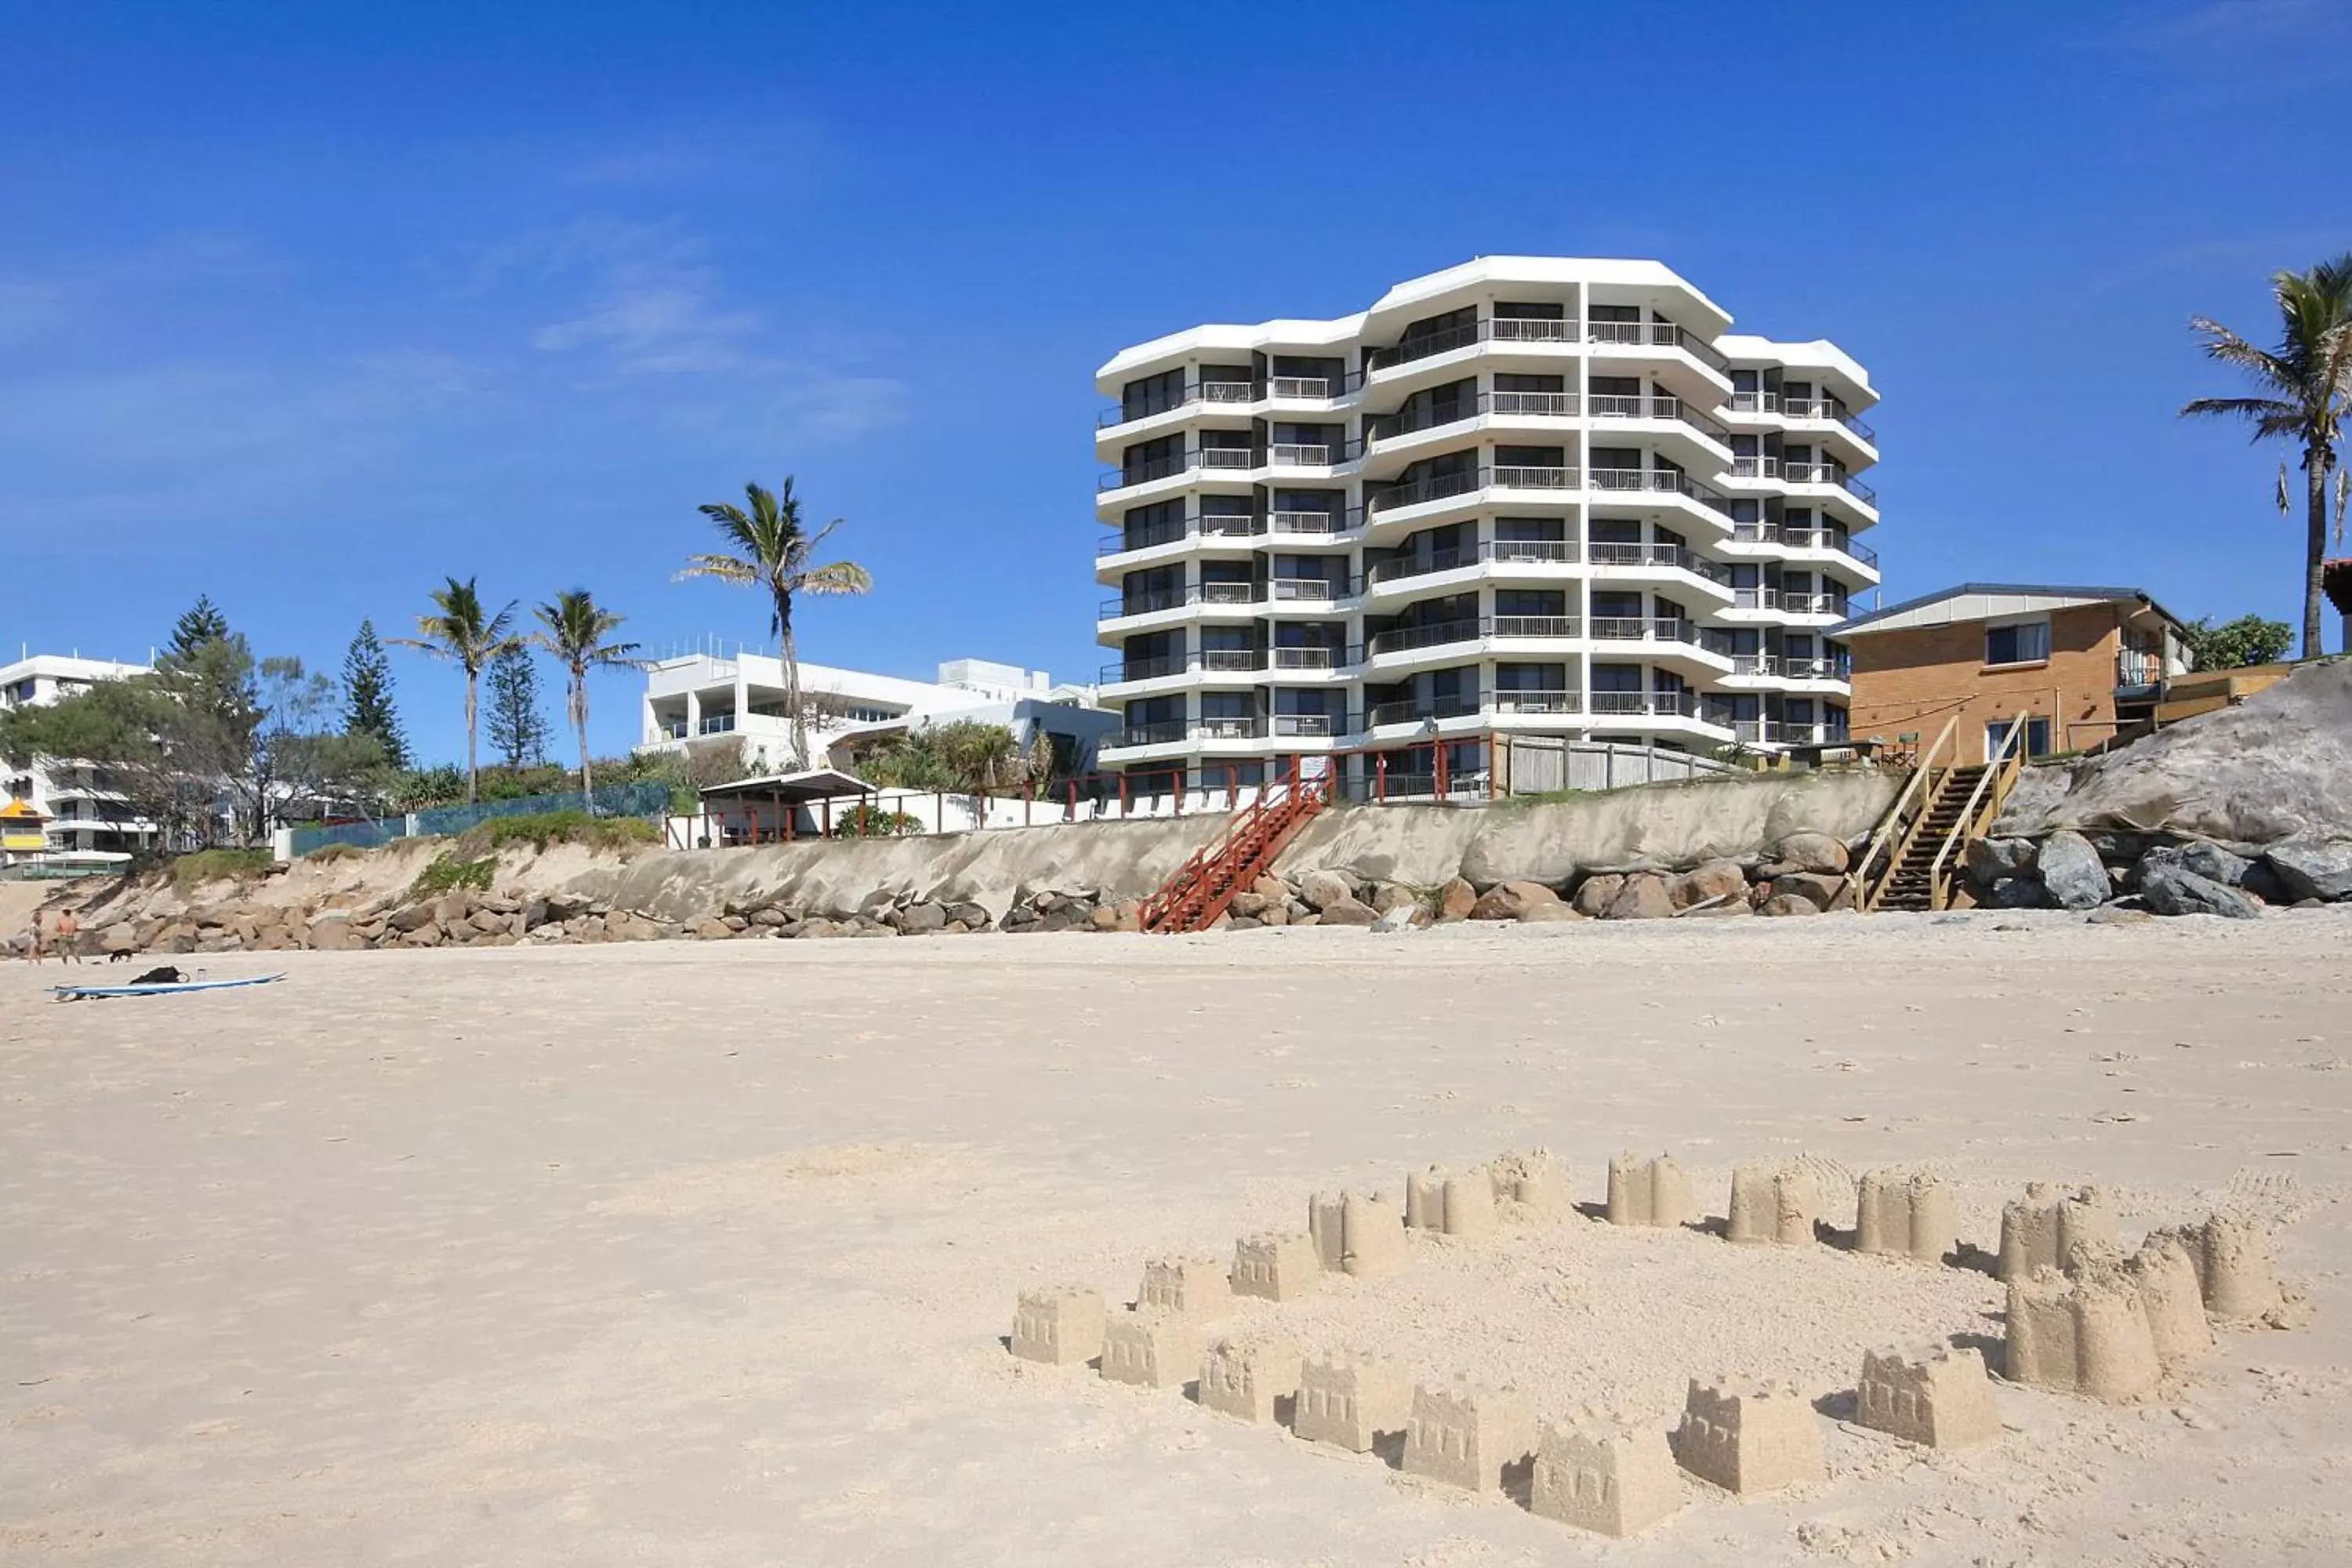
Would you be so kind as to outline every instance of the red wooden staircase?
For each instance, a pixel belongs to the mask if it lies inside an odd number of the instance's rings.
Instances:
[[[1234,814],[1221,837],[1194,855],[1140,908],[1139,929],[1150,932],[1180,933],[1203,931],[1223,913],[1234,894],[1247,889],[1270,868],[1284,847],[1328,802],[1328,786],[1324,779],[1303,780],[1295,763],[1286,780],[1266,785],[1248,808]]]

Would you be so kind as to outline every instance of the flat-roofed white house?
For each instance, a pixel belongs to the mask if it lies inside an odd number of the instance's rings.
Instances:
[[[0,757],[0,800],[23,802],[28,811],[46,819],[40,827],[43,847],[37,854],[21,841],[31,836],[21,829],[11,836],[9,858],[18,863],[35,862],[58,869],[109,869],[157,845],[162,832],[157,824],[133,811],[102,769],[85,763]],[[53,703],[99,682],[149,673],[150,666],[71,656],[36,655],[0,667],[0,710]]]
[[[934,723],[968,721],[1004,725],[1025,748],[1042,731],[1055,750],[1057,772],[1066,775],[1093,771],[1100,741],[1119,728],[1120,717],[1097,707],[1091,688],[1056,685],[1048,673],[984,660],[959,659],[940,663],[934,681],[915,680],[801,661],[800,682],[808,714],[812,766],[854,770],[860,755],[885,738]],[[774,656],[745,652],[730,655],[695,653],[656,661],[647,668],[640,752],[736,743],[747,774],[786,773],[796,766],[782,660]]]
[[[1489,257],[1402,283],[1354,316],[1193,327],[1120,352],[1097,371],[1100,524],[1098,640],[1118,656],[1101,671],[1103,696],[1127,721],[1104,756],[1114,768],[1258,775],[1296,757],[1416,746],[1422,769],[1444,744],[1454,778],[1475,776],[1497,733],[1634,742],[1696,752],[1834,743],[1846,733],[1848,655],[1830,633],[1880,573],[1861,536],[1879,521],[1875,493],[1859,477],[1879,456],[1863,413],[1878,400],[1864,368],[1834,344],[1734,334],[1728,311],[1656,260]]]

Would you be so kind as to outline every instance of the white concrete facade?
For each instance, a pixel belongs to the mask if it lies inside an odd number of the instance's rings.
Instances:
[[[1117,402],[1098,421],[1099,581],[1118,592],[1098,611],[1097,640],[1119,655],[1102,673],[1103,695],[1127,720],[1104,762],[1124,769],[1246,771],[1289,757],[1444,741],[1455,777],[1477,771],[1494,733],[1566,735],[1710,751],[1738,743],[1770,748],[1842,739],[1850,686],[1844,648],[1825,636],[1880,574],[1860,535],[1879,521],[1874,494],[1857,476],[1878,458],[1860,413],[1877,400],[1864,368],[1833,345],[1731,334],[1729,315],[1675,273],[1654,261],[1492,257],[1400,284],[1363,313],[1337,320],[1202,326],[1124,351],[1097,371],[1097,389]]]
[[[11,850],[12,856],[59,865],[108,865],[128,860],[133,854],[155,845],[160,830],[152,821],[131,812],[120,793],[109,787],[103,770],[81,763],[48,763],[19,757],[0,759],[0,796],[26,802],[36,811],[51,819],[43,830],[47,847],[37,854]],[[49,704],[98,682],[149,673],[148,666],[68,656],[38,655],[0,667],[0,710]]]
[[[1070,772],[1091,771],[1098,742],[1118,727],[1119,716],[1097,709],[1092,688],[1055,685],[1049,673],[982,660],[960,659],[941,663],[936,681],[923,682],[801,661],[800,682],[808,710],[812,765],[853,768],[862,745],[912,727],[961,721],[1003,724],[1024,747],[1040,728],[1052,736]],[[698,653],[656,661],[648,667],[642,710],[641,752],[737,742],[748,774],[784,771],[793,765],[793,738],[781,658],[745,651],[730,657]]]

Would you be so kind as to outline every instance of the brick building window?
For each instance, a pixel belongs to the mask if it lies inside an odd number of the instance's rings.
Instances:
[[[2046,619],[2000,626],[1987,626],[1985,636],[1984,663],[1989,666],[2007,665],[2046,661],[2050,656],[2050,626]]]

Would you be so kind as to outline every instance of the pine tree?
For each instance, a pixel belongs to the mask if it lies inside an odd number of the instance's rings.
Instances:
[[[225,617],[206,595],[200,595],[194,605],[179,617],[175,625],[168,651],[184,662],[192,658],[206,644],[226,637],[230,632]]]
[[[498,655],[489,665],[488,736],[492,749],[509,768],[543,763],[551,731],[541,710],[534,661],[527,650],[518,646]]]
[[[408,767],[408,755],[394,698],[392,675],[383,645],[371,621],[364,618],[348,650],[342,671],[345,734],[375,739],[387,763],[397,768]]]

